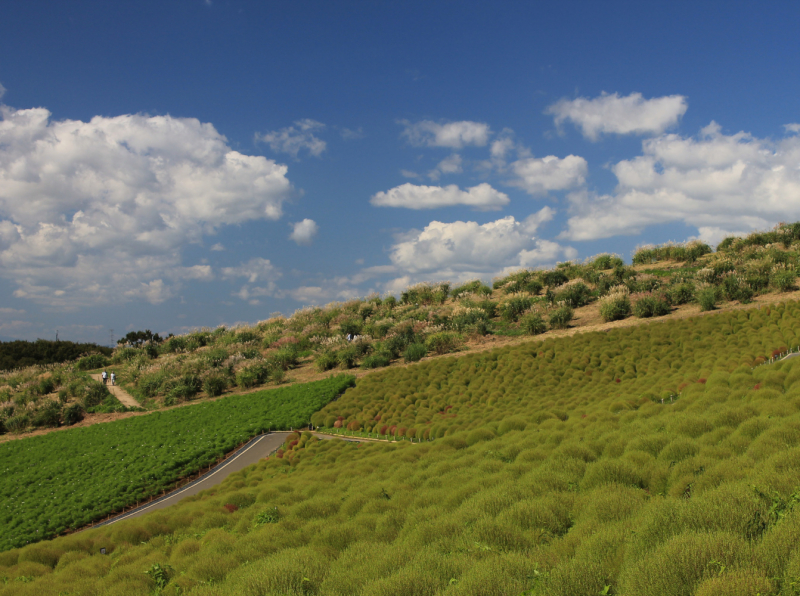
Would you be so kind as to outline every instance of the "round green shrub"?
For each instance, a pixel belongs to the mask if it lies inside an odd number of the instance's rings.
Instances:
[[[409,362],[416,362],[420,360],[427,355],[427,350],[426,346],[422,343],[417,342],[408,345],[403,354],[404,361],[408,363]]]
[[[375,353],[368,356],[362,361],[361,368],[366,369],[371,369],[385,367],[390,364],[390,355],[384,352],[378,352],[380,353]]]
[[[569,324],[574,318],[574,312],[572,308],[566,305],[565,305],[551,312],[549,316],[549,325],[551,329],[564,329],[568,328]]]
[[[323,372],[330,370],[336,367],[338,363],[338,359],[335,353],[329,351],[325,351],[317,354],[314,361],[318,371]]]
[[[775,288],[782,292],[790,291],[795,289],[796,273],[792,270],[786,270],[775,273],[772,277],[771,283]]]
[[[706,287],[697,292],[696,297],[697,301],[700,305],[702,311],[707,311],[714,310],[718,301],[717,292],[716,288],[712,287]]]
[[[82,371],[91,370],[107,366],[110,362],[109,359],[101,354],[91,354],[78,360],[77,365],[77,369]]]
[[[642,296],[642,297],[635,301],[632,308],[634,315],[639,318],[645,318],[663,316],[671,312],[670,305],[666,296],[657,294]]]
[[[535,335],[543,333],[547,330],[547,325],[540,314],[533,313],[525,316],[521,320],[521,328],[525,330],[525,332],[531,335]]]
[[[62,415],[62,421],[64,425],[69,426],[73,425],[84,419],[84,411],[80,404],[73,404],[64,408]]]
[[[462,340],[460,335],[454,333],[444,332],[440,332],[430,335],[425,341],[425,346],[428,351],[433,352],[438,355],[446,354],[455,351],[460,345]]]
[[[516,322],[521,315],[533,305],[533,299],[525,296],[515,296],[510,299],[501,305],[501,314],[503,319],[510,322]]]
[[[228,381],[225,376],[218,374],[214,374],[207,376],[203,383],[203,389],[206,394],[211,397],[215,397],[220,395],[227,389]]]
[[[604,321],[609,322],[623,319],[631,314],[631,306],[630,301],[627,295],[612,299],[601,302],[600,309],[600,314]]]

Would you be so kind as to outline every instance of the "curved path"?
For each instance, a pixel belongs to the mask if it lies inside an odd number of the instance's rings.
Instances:
[[[141,404],[136,399],[123,389],[116,385],[111,385],[110,381],[106,386],[115,398],[119,400],[124,405],[128,407],[140,408]],[[95,374],[89,374],[92,378],[102,383],[102,376],[99,372]]]
[[[114,523],[122,520],[140,516],[153,511],[171,506],[188,497],[219,484],[229,475],[255,463],[276,451],[285,441],[290,432],[282,431],[259,435],[243,446],[232,456],[214,467],[210,471],[191,483],[151,502],[117,516],[107,521],[95,524],[91,527],[97,527]],[[321,439],[339,439],[358,442],[363,439],[358,439],[313,433]]]

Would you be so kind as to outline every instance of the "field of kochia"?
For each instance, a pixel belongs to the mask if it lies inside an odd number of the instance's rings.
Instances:
[[[215,461],[241,443],[268,429],[287,429],[307,424],[310,415],[353,384],[353,376],[342,375],[313,383],[226,397],[219,400],[86,427],[78,428],[0,444],[0,551],[59,534],[69,528],[77,528],[158,493]]]
[[[800,357],[761,366],[772,353],[800,345],[800,303],[790,303],[531,342],[486,353],[450,357],[371,374],[313,416],[315,422],[395,435],[439,438],[421,443],[357,444],[303,437],[284,454],[232,475],[218,487],[148,516],[0,553],[0,596],[163,594],[209,596],[318,595],[333,596],[569,596],[800,595]]]

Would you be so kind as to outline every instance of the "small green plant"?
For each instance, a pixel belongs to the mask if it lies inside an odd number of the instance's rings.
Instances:
[[[84,411],[80,404],[73,404],[64,408],[62,415],[62,421],[64,425],[69,426],[73,425],[84,419]]]
[[[446,354],[457,350],[462,342],[461,336],[455,333],[443,332],[439,332],[428,337],[425,342],[425,346],[427,350],[438,355]]]
[[[673,285],[669,288],[668,292],[671,303],[677,305],[681,305],[691,303],[694,299],[695,288],[693,284],[689,282],[684,282]]]
[[[532,313],[523,317],[521,320],[521,326],[525,331],[527,333],[531,335],[537,335],[543,333],[547,330],[547,325],[540,314],[536,313]]]
[[[511,298],[500,306],[502,318],[509,322],[516,322],[522,314],[530,308],[533,304],[533,299],[525,296],[516,296]]]
[[[617,286],[616,288],[612,288],[607,295],[600,299],[600,314],[604,321],[609,322],[623,319],[631,314],[631,305],[627,288],[623,286]]]
[[[280,515],[279,511],[277,507],[273,507],[269,509],[258,514],[255,518],[253,523],[253,527],[257,528],[267,524],[272,524],[280,522]]]
[[[551,329],[565,329],[569,327],[569,323],[574,319],[574,310],[566,304],[552,311],[549,316],[549,325]]]
[[[564,285],[562,289],[556,293],[555,298],[556,302],[563,302],[568,306],[572,308],[577,308],[588,304],[591,297],[591,290],[582,282],[578,281],[574,281]]]
[[[404,361],[408,363],[409,362],[416,362],[420,360],[427,355],[427,349],[424,343],[412,343],[407,346],[403,354]]]
[[[388,366],[391,360],[390,355],[384,352],[380,352],[378,353],[374,353],[364,358],[361,364],[361,368],[366,369],[374,369]]]
[[[781,292],[786,292],[794,290],[797,277],[794,270],[786,269],[788,270],[779,271],[773,274],[771,281],[772,285]]]
[[[97,369],[106,366],[110,363],[110,360],[101,354],[91,354],[78,360],[77,365],[77,369],[83,371]]]
[[[663,294],[646,293],[646,294],[635,297],[632,309],[634,315],[639,318],[645,318],[663,316],[671,312],[671,308],[667,297]]]
[[[207,376],[203,383],[203,389],[208,396],[213,397],[219,396],[227,389],[228,381],[225,376],[218,374],[212,374]]]
[[[330,370],[336,367],[338,363],[337,355],[333,352],[325,351],[317,354],[317,355],[314,361],[316,367],[318,371],[323,372]]]
[[[710,311],[715,309],[718,301],[717,290],[714,286],[710,286],[701,289],[697,292],[696,297],[697,301],[700,305],[702,311]]]
[[[172,574],[172,567],[168,565],[162,565],[158,563],[154,563],[149,569],[144,572],[147,575],[154,581],[158,589],[164,589],[169,582]]]

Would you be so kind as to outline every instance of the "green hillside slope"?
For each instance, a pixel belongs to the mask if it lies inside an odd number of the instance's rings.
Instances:
[[[195,594],[204,596],[282,594],[367,595],[667,595],[796,594],[800,581],[800,358],[756,367],[773,353],[800,344],[800,303],[792,303],[529,343],[492,352],[442,359],[370,375],[313,417],[319,422],[369,432],[415,435],[422,443],[354,444],[303,437],[287,444],[287,452],[230,477],[221,487],[149,516],[0,554],[0,594]]]

